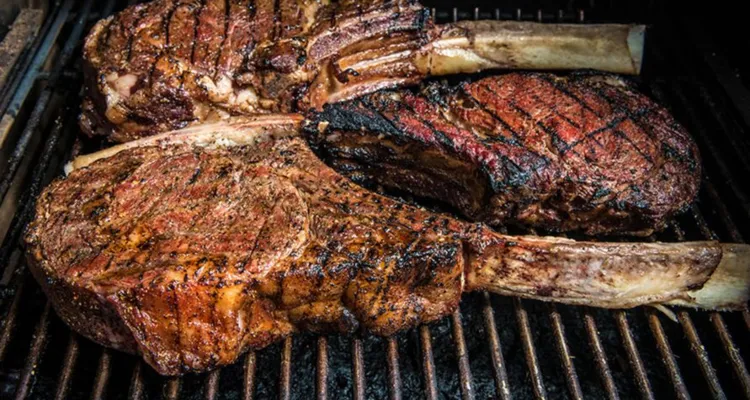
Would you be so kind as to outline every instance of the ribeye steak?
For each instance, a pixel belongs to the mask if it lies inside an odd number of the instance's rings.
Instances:
[[[428,85],[419,95],[406,90],[382,91],[356,99],[325,106],[322,112],[312,115],[305,131],[320,155],[339,171],[360,182],[372,182],[450,204],[468,218],[494,225],[513,224],[556,231],[580,230],[590,234],[612,233],[644,235],[663,228],[671,217],[690,206],[697,195],[701,180],[701,161],[698,147],[685,129],[663,108],[613,76],[581,74],[564,77],[543,73],[509,73],[451,87],[437,84]]]
[[[239,124],[204,125],[133,142],[74,160],[66,177],[58,179],[43,191],[26,237],[30,268],[64,321],[76,331],[104,345],[139,354],[160,373],[173,375],[191,371],[202,371],[233,362],[239,355],[300,330],[350,332],[359,329],[384,335],[431,321],[454,311],[464,290],[482,290],[569,303],[621,308],[663,302],[709,308],[743,307],[747,299],[749,246],[702,242],[680,243],[594,243],[555,238],[498,235],[481,224],[469,224],[366,191],[321,162],[290,126],[297,122],[277,116]]]
[[[353,97],[382,88],[413,83],[425,76],[475,71],[492,68],[594,69],[633,74],[640,70],[644,31],[642,26],[617,25],[545,24],[522,22],[472,21],[443,25],[434,25],[427,9],[412,0],[381,1],[295,1],[155,0],[130,7],[97,23],[86,39],[84,54],[87,95],[80,124],[87,133],[104,135],[121,142],[201,122],[225,118],[231,115],[286,111],[303,111],[330,102]]]

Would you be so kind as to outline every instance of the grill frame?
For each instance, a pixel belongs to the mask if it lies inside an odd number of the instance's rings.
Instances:
[[[19,61],[18,67],[0,94],[0,113],[16,113],[26,108],[28,117],[16,119],[14,128],[20,131],[0,182],[0,196],[3,200],[13,186],[20,183],[25,189],[0,250],[0,265],[6,269],[2,283],[14,294],[0,298],[3,320],[0,336],[0,372],[8,363],[9,346],[23,326],[33,333],[12,395],[15,399],[53,394],[57,400],[73,396],[97,399],[121,395],[112,389],[120,355],[91,344],[61,325],[47,301],[33,309],[26,303],[40,291],[26,270],[19,245],[20,236],[33,211],[34,200],[49,179],[59,173],[61,165],[78,150],[74,142],[76,105],[59,106],[59,99],[75,93],[61,81],[78,76],[81,68],[74,63],[82,38],[93,21],[127,5],[110,0],[94,7],[94,0],[60,0],[55,3],[36,40]],[[740,313],[697,312],[680,309],[676,311],[677,320],[692,354],[676,352],[676,335],[669,336],[668,328],[675,323],[651,308],[604,313],[590,308],[547,304],[539,308],[535,301],[513,298],[511,319],[516,325],[528,376],[525,386],[528,396],[541,399],[567,396],[577,400],[585,396],[570,339],[568,311],[578,316],[596,367],[604,396],[617,400],[622,393],[656,399],[655,389],[664,392],[648,375],[654,375],[643,356],[643,335],[651,335],[675,397],[691,398],[690,381],[685,378],[683,355],[692,356],[705,382],[705,392],[714,398],[726,398],[738,390],[750,399],[750,375],[725,318],[741,315],[746,335],[750,329],[750,312],[746,309]],[[692,237],[746,242],[735,221],[750,216],[748,195],[737,182],[738,167],[724,159],[719,139],[727,138],[737,154],[747,146],[750,118],[750,93],[719,57],[705,55],[714,47],[698,32],[683,28],[697,38],[695,51],[687,56],[674,49],[670,54],[684,61],[686,77],[650,80],[645,87],[651,96],[674,111],[680,108],[683,121],[697,140],[712,172],[704,179],[700,201],[660,236],[683,240]],[[422,396],[429,399],[460,396],[466,399],[479,398],[465,326],[467,317],[460,309],[439,323],[451,325],[447,330],[427,324],[399,337],[379,341],[385,355],[385,395],[392,399],[409,398],[406,389],[408,356],[402,355],[417,343]],[[330,389],[334,374],[331,355],[341,340],[349,342],[351,398],[369,399],[367,366],[370,337],[346,339],[322,336],[314,338],[288,338],[276,346],[279,354],[276,398],[289,399],[306,395],[292,391],[295,362],[294,344],[311,342],[315,356],[315,394],[318,399],[337,398],[340,393]],[[222,377],[229,378],[223,370],[184,378],[158,379],[141,360],[129,360],[133,366],[127,378],[126,398],[137,399],[155,392],[168,399],[201,397],[212,400],[234,392],[221,390]],[[519,387],[512,383],[507,354],[514,346],[503,346],[494,301],[501,296],[482,293],[474,298],[479,304],[471,321],[481,321],[487,338],[481,340],[489,352],[493,394],[501,399],[519,398]],[[586,22],[591,11],[584,8],[555,10],[472,8],[432,8],[432,15],[440,22],[485,18],[572,22]],[[237,397],[247,399],[264,396],[259,387],[268,363],[261,359],[263,350],[244,355],[240,362],[242,389],[236,391]],[[40,391],[37,374],[54,336],[67,336],[59,377],[50,393]],[[544,370],[549,362],[539,357],[553,355],[539,351],[537,319],[548,319],[564,386],[551,389]],[[608,332],[618,335],[628,368],[619,367],[611,357],[614,348],[605,346],[600,329],[602,313],[615,320]],[[85,358],[92,358],[91,350],[99,351],[88,393],[72,390]],[[441,386],[440,369],[451,369],[458,377],[454,393]],[[435,341],[451,337],[454,366],[442,362],[444,349]],[[630,369],[633,390],[624,391],[616,370]],[[712,222],[725,233],[717,234],[708,224],[703,202],[709,200],[713,208]],[[37,160],[30,174],[21,170],[27,157]],[[740,169],[750,171],[750,157],[738,157]],[[633,329],[632,321],[646,319],[645,329]],[[709,126],[720,126],[722,137],[714,138]],[[702,101],[698,107],[690,90],[696,88]],[[728,205],[723,199],[729,193],[739,201]],[[691,73],[700,80],[694,85],[685,84]],[[647,60],[661,57],[652,46]],[[665,49],[667,38],[662,34],[658,49]],[[702,120],[700,111],[714,116],[713,120]],[[158,380],[162,387],[155,391],[148,386]],[[402,346],[404,335],[413,341]],[[198,384],[200,393],[190,390]],[[722,187],[713,186],[715,177]]]

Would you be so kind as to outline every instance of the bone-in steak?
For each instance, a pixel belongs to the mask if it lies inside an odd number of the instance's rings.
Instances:
[[[30,268],[63,320],[77,332],[106,346],[139,354],[161,374],[201,371],[232,362],[247,349],[259,348],[296,331],[367,331],[385,335],[442,317],[456,309],[462,291],[477,289],[540,299],[606,307],[628,307],[657,302],[672,302],[707,308],[739,307],[747,300],[749,246],[727,247],[711,242],[669,244],[657,243],[589,243],[563,239],[498,235],[480,224],[469,224],[366,191],[321,162],[299,136],[264,140],[258,129],[224,124],[198,127],[124,145],[73,161],[70,174],[45,188],[26,236]],[[273,130],[275,121],[254,121],[261,131]]]
[[[109,136],[112,140],[122,142],[198,123],[239,115],[268,112],[304,111],[327,102],[349,98],[383,88],[415,82],[425,76],[474,71],[495,67],[561,69],[588,68],[633,74],[639,72],[643,27],[622,25],[540,24],[511,21],[471,21],[434,26],[426,9],[413,0],[382,1],[325,1],[261,0],[252,2],[233,0],[154,0],[130,7],[97,23],[85,40],[84,53],[87,96],[82,107],[81,126],[85,132]]]
[[[666,110],[618,79],[610,76],[581,74],[564,77],[540,73],[512,73],[450,87],[432,84],[416,95],[407,90],[378,92],[355,100],[327,105],[322,112],[312,116],[306,132],[321,156],[341,172],[360,182],[374,182],[420,196],[446,202],[471,219],[496,225],[513,224],[557,231],[582,230],[590,234],[613,233],[647,234],[664,227],[669,218],[688,207],[696,196],[700,184],[701,162],[697,146],[685,130]]]

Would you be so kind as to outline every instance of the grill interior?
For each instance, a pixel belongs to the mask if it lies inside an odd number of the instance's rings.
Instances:
[[[76,122],[81,87],[80,58],[81,39],[96,20],[128,5],[124,1],[63,0],[41,6],[46,16],[36,34],[24,43],[0,90],[0,169],[0,230],[4,237],[0,251],[0,398],[130,398],[209,399],[406,398],[516,398],[750,398],[750,376],[742,356],[750,352],[750,316],[749,312],[709,313],[675,308],[674,318],[649,307],[613,312],[594,308],[565,306],[479,293],[465,294],[459,311],[431,325],[404,332],[392,338],[299,335],[243,357],[237,364],[210,373],[173,379],[162,378],[135,357],[104,349],[71,332],[57,317],[34,280],[27,273],[19,238],[32,213],[35,197],[50,180],[61,173],[62,164],[80,150]],[[506,1],[501,8],[463,3],[428,1],[438,22],[477,18],[540,20],[546,22],[634,22],[650,24],[643,73],[637,80],[642,90],[670,109],[695,137],[702,153],[705,175],[699,201],[664,232],[647,240],[676,241],[714,239],[744,243],[750,236],[750,192],[746,183],[750,168],[750,96],[746,77],[736,71],[737,55],[726,55],[695,18],[674,15],[670,9],[655,2]],[[0,38],[10,34],[4,26]]]

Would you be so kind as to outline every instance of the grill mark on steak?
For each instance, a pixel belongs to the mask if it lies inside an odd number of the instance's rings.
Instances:
[[[545,125],[541,120],[534,117],[529,112],[518,105],[515,101],[511,99],[507,102],[509,106],[529,121],[546,133],[550,140],[549,143],[553,146],[546,146],[554,154],[561,157],[565,155],[569,151],[570,151],[577,155],[579,154],[571,147],[565,146],[567,145],[557,132],[552,128]]]
[[[221,326],[217,320],[216,311],[218,304],[218,291],[210,291],[209,294],[212,298],[213,301],[210,308],[211,312],[211,322],[213,326]],[[213,349],[219,349],[221,348],[219,344],[221,339],[218,329],[211,329],[210,331],[213,338]],[[211,354],[211,359],[209,363],[210,367],[211,368],[215,367],[219,359],[219,357],[215,353]],[[223,287],[222,281],[223,279],[223,275],[220,275],[217,285],[219,288]]]
[[[111,37],[114,30],[113,28],[119,24],[122,13],[115,13],[112,17],[111,21],[107,25],[105,34],[97,38],[97,54],[106,54],[106,48],[112,46],[111,41]]]
[[[176,323],[174,339],[179,346],[184,346],[188,348],[193,347],[188,344],[183,344],[183,338],[182,329],[183,325],[182,320],[182,314],[180,311],[178,292],[176,286],[180,284],[173,281],[167,287],[168,292],[172,295],[167,297],[172,299],[168,304]],[[179,358],[180,364],[183,368],[187,365],[185,361],[185,352],[179,352]]]
[[[374,105],[369,97],[364,97],[357,100],[362,106],[376,116],[377,116],[377,119],[370,119],[368,122],[368,127],[372,127],[378,130],[384,130],[387,132],[398,134],[401,134],[401,132],[396,126],[393,121],[386,117],[383,112]],[[353,127],[356,129],[356,126]]]
[[[242,55],[242,59],[240,69],[239,71],[247,71],[249,68],[249,59],[250,55],[255,48],[256,42],[249,32],[248,35],[250,38],[247,43],[243,48],[241,53]],[[256,7],[255,0],[249,0],[247,5],[247,9],[249,14],[249,19],[254,19],[255,17],[257,8]]]
[[[219,49],[216,53],[216,57],[214,63],[214,70],[213,77],[216,78],[220,71],[219,66],[221,55],[228,37],[229,32],[230,16],[230,8],[231,10],[230,0],[224,0],[224,29],[221,42]]]
[[[509,140],[503,135],[496,136],[496,140],[500,141],[504,143],[516,146],[521,146],[521,139],[519,135],[500,115],[496,113],[476,98],[474,96],[466,87],[466,85],[460,85],[463,94],[469,98],[474,106],[480,109],[489,115],[505,129],[512,134],[513,140]],[[488,86],[486,90],[489,90]]]
[[[147,6],[140,9],[132,27],[128,28],[131,32],[128,36],[126,48],[126,55],[125,59],[130,63],[132,60],[131,55],[132,57],[132,48],[133,44],[139,24],[141,20],[146,14]]]
[[[641,116],[645,117],[647,115],[653,112],[656,108],[647,108],[639,110],[634,113],[628,112],[621,116],[612,119],[609,123],[583,135],[583,137],[566,145],[566,151],[567,151],[583,143],[588,139],[593,138],[599,134],[612,131],[625,121],[632,120]]]
[[[507,173],[503,180],[492,179],[491,183],[493,187],[497,188],[516,187],[525,183],[529,178],[529,174],[512,159],[504,154],[496,154],[503,161],[503,166]],[[443,132],[443,136],[447,139],[443,142],[444,148],[449,149],[455,147],[454,142],[448,138],[451,136],[461,136],[462,129],[454,122],[450,120],[442,120],[441,122],[445,123],[454,129],[453,135],[449,135]],[[471,129],[467,129],[463,132],[468,132],[477,138],[476,133]],[[492,172],[483,167],[482,168],[487,175],[492,176]],[[425,114],[434,118],[434,113]],[[546,162],[546,158],[541,161]],[[425,117],[422,118],[426,121]]]
[[[87,77],[91,80],[80,124],[88,135],[106,135],[115,141],[127,141],[215,118],[270,112],[290,112],[314,106],[314,102],[337,95],[348,96],[346,87],[356,87],[369,92],[400,74],[409,75],[395,80],[394,84],[415,80],[419,73],[416,52],[391,65],[389,61],[367,73],[354,68],[341,68],[345,73],[335,74],[339,67],[356,58],[360,52],[370,54],[375,58],[386,56],[375,45],[382,39],[399,33],[393,41],[398,48],[413,52],[426,42],[443,33],[424,20],[424,7],[403,1],[396,2],[398,10],[379,1],[366,4],[354,2],[296,2],[285,0],[154,0],[146,5],[137,5],[118,12],[114,19],[99,23],[89,36],[84,51]],[[322,88],[330,86],[334,92],[328,93]],[[397,51],[390,45],[382,51]],[[348,75],[355,69],[363,75]],[[129,75],[114,76],[112,72]]]
[[[417,95],[404,91],[385,90],[357,100],[328,105],[323,111],[312,115],[304,131],[313,148],[340,172],[368,186],[377,183],[386,189],[447,203],[468,218],[496,225],[523,225],[557,231],[583,231],[590,234],[617,233],[644,235],[663,228],[668,220],[682,210],[695,199],[700,181],[692,167],[699,164],[697,147],[681,126],[665,111],[646,97],[614,81],[592,77],[556,78],[555,86],[549,83],[550,75],[540,73],[511,73],[460,85],[455,89],[430,86]],[[604,87],[603,92],[621,105],[613,108],[593,91],[594,86]],[[448,157],[444,164],[424,162],[432,152]],[[512,128],[518,138],[517,146],[506,142],[515,138],[507,128]],[[581,101],[574,101],[562,91],[574,93]],[[457,181],[446,174],[452,172],[465,178]],[[384,152],[375,146],[383,142]],[[497,140],[500,135],[510,140]]]
[[[253,245],[252,249],[246,259],[242,261],[238,269],[240,272],[244,272],[248,262],[252,260],[254,255],[258,249],[259,240],[260,240],[264,233],[267,225],[268,219],[264,215],[263,221],[257,235],[255,236]]]
[[[536,93],[531,94],[532,99],[540,104],[544,104],[555,116],[561,119],[572,126],[578,129],[581,129],[581,126],[566,115],[560,112],[556,103],[551,103],[542,98]]]
[[[540,75],[540,80],[549,84],[556,90],[568,97],[578,104],[584,109],[601,118],[601,114],[588,105],[585,101],[573,93],[569,90],[563,87],[556,81],[554,77]]]
[[[165,18],[162,18],[160,35],[164,38],[164,43],[161,47],[158,52],[153,58],[150,65],[148,75],[147,75],[149,84],[153,79],[157,64],[162,57],[169,56],[170,52],[171,52],[169,40],[169,25],[176,9],[179,4],[179,1],[173,1]]]
[[[466,223],[366,191],[324,165],[300,136],[257,141],[243,126],[219,124],[207,131],[188,130],[138,142],[134,146],[74,161],[72,172],[49,185],[41,196],[25,237],[31,270],[65,323],[81,334],[107,346],[138,353],[161,374],[197,372],[232,363],[247,350],[260,349],[297,331],[351,332],[361,325],[363,332],[386,336],[444,317],[458,308],[462,291],[483,290],[567,303],[619,308],[683,299],[691,288],[702,286],[715,270],[724,249],[715,243],[648,244],[576,242],[564,239],[499,235],[480,224]],[[140,222],[157,234],[150,248],[116,248],[114,266],[102,272],[103,260],[91,258],[99,245],[129,239],[129,233],[102,230],[99,221],[139,220],[149,212],[155,215]],[[188,208],[201,217],[198,224],[186,230],[187,222],[159,212],[172,208],[177,214]],[[80,273],[65,273],[74,255],[60,250],[77,241]],[[91,213],[101,191],[113,191],[101,212]],[[731,306],[742,307],[747,295],[731,295]],[[235,266],[249,256],[254,267],[241,271]],[[159,204],[159,211],[136,202],[148,198]],[[193,246],[173,253],[173,242]],[[426,113],[441,131],[439,116]],[[214,209],[190,208],[195,204],[211,204]],[[237,203],[237,213],[226,212],[232,201]],[[750,255],[748,246],[732,253]],[[167,227],[160,226],[160,216],[171,221]],[[465,134],[446,128],[445,135]],[[191,234],[196,231],[206,232],[200,238]],[[572,179],[592,179],[593,174]]]
[[[162,24],[163,33],[165,40],[165,44],[164,49],[161,54],[171,52],[171,48],[170,27],[176,11],[178,7],[182,5],[180,0],[174,2],[172,7],[167,15],[167,17],[163,19]]]
[[[639,154],[647,161],[652,164],[654,164],[654,160],[632,141],[628,135],[618,129],[613,129],[613,134],[626,142],[632,146],[636,151]]]
[[[442,145],[448,147],[453,147],[453,142],[446,133],[438,129],[430,122],[425,118],[420,115],[409,103],[405,103],[405,109],[409,111],[414,119],[418,121],[429,129]]]
[[[155,194],[153,192],[149,193],[151,196],[155,196],[151,202],[147,210],[139,215],[139,217],[134,220],[129,218],[125,226],[126,228],[130,223],[130,229],[124,232],[122,232],[122,227],[118,228],[120,232],[125,234],[122,237],[129,238],[142,226],[144,221],[151,219],[155,212],[162,207],[167,207],[171,202],[164,200],[170,198],[181,198],[187,189],[183,186],[177,196],[173,196],[173,194],[179,181],[177,181]],[[138,168],[131,173],[129,179],[138,172],[142,170]],[[149,231],[149,237],[146,242],[150,241],[153,236]],[[125,245],[123,244],[115,244],[115,246]]]
[[[281,9],[280,0],[274,0],[273,9],[273,38],[277,40],[281,38]]]
[[[192,44],[191,49],[191,53],[190,58],[191,64],[195,64],[195,56],[196,48],[199,42],[198,35],[199,30],[199,26],[201,22],[200,16],[205,8],[209,0],[200,0],[200,4],[198,8],[194,12],[194,28]]]

